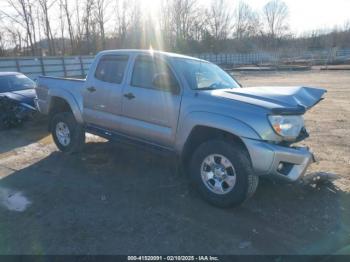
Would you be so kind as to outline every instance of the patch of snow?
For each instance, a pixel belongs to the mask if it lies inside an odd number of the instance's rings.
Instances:
[[[17,192],[4,188],[0,188],[0,205],[12,211],[22,212],[26,210],[27,208],[31,203],[23,194],[22,192]]]

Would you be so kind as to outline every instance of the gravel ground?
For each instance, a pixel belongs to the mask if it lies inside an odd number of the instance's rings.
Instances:
[[[312,148],[319,162],[310,167],[304,183],[289,184],[263,179],[254,197],[237,209],[219,209],[205,203],[189,185],[185,175],[178,172],[174,161],[170,158],[135,148],[113,144],[90,135],[83,153],[74,155],[65,155],[58,152],[46,130],[46,124],[43,120],[27,124],[21,128],[0,132],[0,254],[240,254],[313,254],[350,253],[350,186],[349,182],[350,168],[350,71],[325,72],[314,71],[310,72],[243,74],[236,76],[245,86],[264,85],[298,85],[317,86],[327,88],[326,99],[306,114],[306,125],[312,136],[302,143]]]

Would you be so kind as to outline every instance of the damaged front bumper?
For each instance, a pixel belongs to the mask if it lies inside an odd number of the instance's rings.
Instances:
[[[18,126],[26,120],[33,117],[33,116],[37,110],[33,107],[32,106],[25,103],[22,103],[13,99],[9,98],[6,96],[0,96],[0,130],[3,129],[14,127]]]
[[[309,165],[315,162],[315,158],[312,152],[307,147],[289,147],[267,143],[263,141],[248,139],[243,139],[244,142],[249,152],[253,168],[257,175],[271,175],[291,182],[296,181],[302,177],[303,177]]]

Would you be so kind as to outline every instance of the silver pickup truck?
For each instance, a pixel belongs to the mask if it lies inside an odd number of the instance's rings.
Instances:
[[[179,162],[203,197],[211,203],[223,207],[238,205],[254,193],[257,187],[259,176],[270,176],[282,178],[288,181],[295,181],[304,175],[307,168],[314,160],[313,154],[306,148],[295,147],[291,145],[309,136],[304,126],[303,114],[321,100],[326,90],[307,87],[254,87],[244,88],[230,75],[212,63],[191,57],[170,53],[141,50],[117,50],[100,52],[96,57],[85,80],[39,77],[36,89],[37,96],[36,105],[41,113],[49,115],[49,129],[58,148],[64,152],[74,152],[80,150],[85,140],[85,131],[113,140],[125,141],[173,153],[178,156]]]

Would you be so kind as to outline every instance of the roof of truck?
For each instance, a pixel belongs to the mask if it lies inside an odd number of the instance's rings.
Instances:
[[[149,50],[143,49],[119,49],[117,50],[107,50],[99,52],[99,54],[108,54],[123,53],[128,54],[132,53],[141,54],[153,54],[160,55],[168,57],[180,58],[196,60],[202,60],[197,58],[185,55],[175,53],[159,51],[157,50],[147,49]]]

